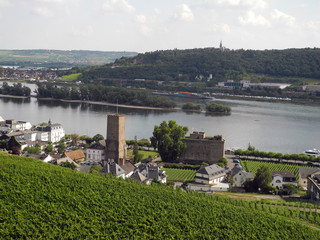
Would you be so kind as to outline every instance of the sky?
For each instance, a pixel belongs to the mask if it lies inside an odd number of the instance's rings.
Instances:
[[[320,47],[320,0],[173,0],[0,0],[0,49],[45,49],[78,50],[123,51],[147,52],[159,50],[218,47],[221,40],[224,46],[231,49],[276,49],[316,47]]]

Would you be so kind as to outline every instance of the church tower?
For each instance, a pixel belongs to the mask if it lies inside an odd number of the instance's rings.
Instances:
[[[125,117],[124,115],[116,114],[111,114],[113,115],[108,115],[107,126],[107,135],[106,144],[105,159],[108,163],[109,162],[113,161],[120,165],[123,165],[125,161],[126,157],[126,151],[125,130]]]

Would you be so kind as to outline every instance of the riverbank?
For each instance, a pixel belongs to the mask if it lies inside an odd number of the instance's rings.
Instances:
[[[15,98],[24,99],[32,97],[30,96],[22,96],[8,95],[0,94],[0,97],[7,98]]]
[[[61,99],[47,98],[36,98],[40,100],[55,101],[65,102],[76,103],[82,103],[98,105],[111,106],[122,108],[142,109],[146,110],[150,110],[169,111],[177,111],[181,109],[179,108],[160,108],[156,107],[140,106],[129,105],[121,104],[117,104],[105,102],[92,101],[76,100]]]
[[[275,99],[265,98],[250,96],[243,95],[233,96],[227,95],[229,96],[223,95],[214,95],[214,96],[217,100],[220,99],[240,100],[247,101],[269,102],[276,103],[285,103],[301,105],[314,106],[320,106],[320,102],[316,102],[305,99],[292,99],[288,100],[284,99]]]

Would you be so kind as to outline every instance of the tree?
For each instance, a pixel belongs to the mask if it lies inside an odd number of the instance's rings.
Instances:
[[[268,186],[272,180],[272,174],[270,170],[267,166],[261,166],[257,171],[256,176],[255,174],[254,182],[255,182],[257,187],[261,189],[260,190],[264,192],[269,189],[269,186]]]
[[[104,139],[104,137],[100,134],[96,134],[92,139],[96,142],[97,142]]]
[[[134,141],[133,148],[134,163],[137,163],[141,161],[143,157],[143,154],[139,153],[139,147],[136,136]]]
[[[63,139],[61,139],[58,144],[58,151],[60,154],[63,153],[66,148],[66,145]]]
[[[7,148],[8,150],[12,150],[13,147],[19,147],[17,148],[21,149],[21,144],[16,140],[15,136],[11,136],[11,138],[9,140],[7,144]]]
[[[71,134],[71,136],[70,136],[72,141],[71,145],[72,143],[72,146],[76,146],[78,141],[80,140],[80,139],[79,135],[74,133],[75,134]]]
[[[153,147],[158,149],[159,154],[164,162],[176,162],[180,156],[182,152],[186,147],[186,144],[181,141],[185,136],[188,131],[188,127],[183,126],[179,126],[175,121],[169,119],[169,122],[164,121],[158,126],[154,126],[153,136],[151,138],[151,143]]]
[[[66,162],[61,162],[59,165],[59,166],[72,169],[73,170],[77,168],[77,166],[72,162],[64,161]]]
[[[46,154],[47,152],[47,154],[53,152],[53,148],[54,149],[52,145],[53,144],[48,144],[44,150]]]
[[[219,160],[219,161],[218,165],[224,168],[227,166],[227,159],[223,157],[222,156]]]

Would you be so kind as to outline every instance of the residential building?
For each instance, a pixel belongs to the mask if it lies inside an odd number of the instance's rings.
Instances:
[[[223,168],[215,164],[206,167],[202,166],[196,173],[195,180],[195,182],[191,183],[189,183],[187,187],[190,191],[191,190],[202,192],[224,191],[228,191],[229,187],[229,183],[223,183],[226,177],[226,170]]]
[[[308,177],[313,174],[320,174],[320,169],[318,168],[299,168],[299,185],[305,190],[307,190],[308,182]]]
[[[272,179],[271,184],[273,187],[277,187],[282,188],[284,184],[292,184],[296,186],[298,185],[297,180],[296,182],[296,178],[291,172],[279,171],[272,171]]]
[[[196,173],[195,180],[196,183],[208,184],[212,184],[222,182],[224,179],[226,175],[226,170],[223,168],[215,164],[208,166],[204,167],[204,166],[199,169]]]
[[[149,164],[140,164],[135,170],[135,172],[139,172],[141,174],[147,179],[148,179],[147,183],[151,183],[154,179],[162,183],[166,183],[167,179],[167,176],[164,170],[161,170],[157,165],[152,163],[147,163]]]
[[[84,152],[80,149],[79,149],[72,151],[68,152],[64,152],[63,157],[68,157],[74,161],[74,162],[79,163],[84,161],[85,160],[85,156]]]
[[[100,140],[92,145],[88,148],[86,150],[87,156],[86,154],[87,158],[88,161],[92,161],[101,162],[105,160],[105,152],[106,144],[105,140]]]
[[[320,85],[304,85],[300,88],[304,91],[311,92],[318,92],[316,91],[320,92]]]
[[[234,171],[232,175],[232,172],[231,174],[233,181],[233,187],[244,187],[244,183],[247,181],[252,181],[254,178],[254,176],[252,172],[247,172],[243,169],[239,169],[237,166],[237,171]],[[234,169],[236,166],[233,168]]]
[[[6,120],[6,125],[12,129],[12,130],[17,131],[23,131],[28,130],[32,128],[32,126],[30,122],[23,121],[11,120]]]
[[[48,141],[53,142],[58,142],[65,136],[65,132],[61,124],[55,123],[57,124],[53,124],[50,119],[48,122],[48,125],[42,126],[38,126],[37,130],[43,132],[48,132]]]
[[[312,201],[313,200],[319,201],[320,199],[320,175],[317,171],[316,173],[310,175],[307,179],[307,191],[308,195]]]

